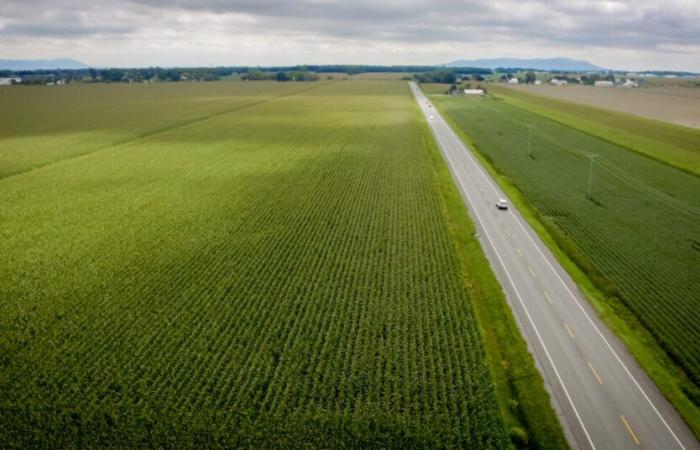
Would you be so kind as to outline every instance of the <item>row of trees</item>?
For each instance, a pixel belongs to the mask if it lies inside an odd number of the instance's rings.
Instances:
[[[67,84],[74,81],[87,82],[132,82],[155,81],[212,81],[238,74],[244,79],[274,79],[280,81],[312,81],[319,78],[317,74],[340,73],[352,74],[365,73],[388,72],[413,74],[417,73],[426,75],[425,80],[438,78],[444,80],[439,82],[453,83],[456,79],[456,74],[480,77],[493,72],[487,69],[464,67],[447,70],[436,70],[434,66],[373,66],[351,65],[299,65],[295,66],[245,67],[176,68],[162,68],[158,67],[142,68],[107,68],[99,69],[93,68],[68,70],[58,69],[52,70],[20,71],[0,70],[0,77],[20,77],[25,84],[40,84],[63,79]]]
[[[246,80],[274,80],[279,82],[294,81],[316,81],[320,78],[318,74],[306,71],[292,71],[294,72],[279,71],[275,73],[269,72],[264,72],[260,70],[253,70],[255,71],[250,71],[241,75],[241,79]]]

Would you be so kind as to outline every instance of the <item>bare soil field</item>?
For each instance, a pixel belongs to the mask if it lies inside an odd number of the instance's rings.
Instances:
[[[559,86],[541,85],[539,86],[507,86],[521,91],[613,110],[691,127],[700,128],[700,89],[687,87],[661,87],[628,89],[622,88],[605,88],[579,85]]]

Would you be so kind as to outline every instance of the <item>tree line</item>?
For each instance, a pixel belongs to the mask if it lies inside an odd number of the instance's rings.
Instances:
[[[342,73],[350,75],[362,73],[390,72],[397,73],[437,73],[434,66],[395,66],[333,65],[298,65],[294,66],[244,67],[229,66],[202,68],[162,68],[158,67],[140,68],[103,68],[39,70],[0,70],[0,77],[17,77],[22,79],[23,84],[43,84],[60,80],[67,83],[74,82],[144,82],[215,81],[225,77],[238,76],[245,80],[308,81],[315,81],[320,78],[319,74]],[[490,69],[470,68],[453,68],[444,72],[466,74],[491,74]]]

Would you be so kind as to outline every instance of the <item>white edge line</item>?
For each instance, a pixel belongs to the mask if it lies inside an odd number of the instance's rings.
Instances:
[[[549,362],[552,367],[559,382],[578,420],[591,447],[596,449],[588,432],[558,371],[538,330],[514,283],[512,278],[495,246],[494,246],[489,234],[479,214],[474,207],[472,208],[485,234],[490,245],[502,266],[507,277],[523,309],[526,314],[531,325],[547,357]],[[457,174],[453,172],[454,177],[461,187],[469,202],[472,203],[471,197],[466,188]],[[433,134],[437,139],[441,147],[444,147],[443,143],[439,136],[433,130]],[[442,152],[447,158],[454,168],[454,164],[446,150]]]
[[[579,300],[564,281],[534,240],[530,234],[522,224],[520,217],[511,211],[516,222],[525,233],[536,249],[538,253],[542,256],[549,267],[554,273],[592,326],[621,365],[626,373],[631,378],[635,385],[681,448],[685,450],[685,447],[658,410],[636,379],[632,374],[587,312],[584,309]],[[469,157],[481,173],[486,179],[489,186],[497,195],[501,195],[494,186],[493,182],[466,146],[462,143],[465,147]]]

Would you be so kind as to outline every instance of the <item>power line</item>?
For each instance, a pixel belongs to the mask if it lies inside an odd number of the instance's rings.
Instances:
[[[588,182],[588,186],[587,199],[591,200],[592,189],[593,167],[594,159],[600,155],[596,154],[588,154],[587,156],[589,157],[590,161],[589,171]]]

